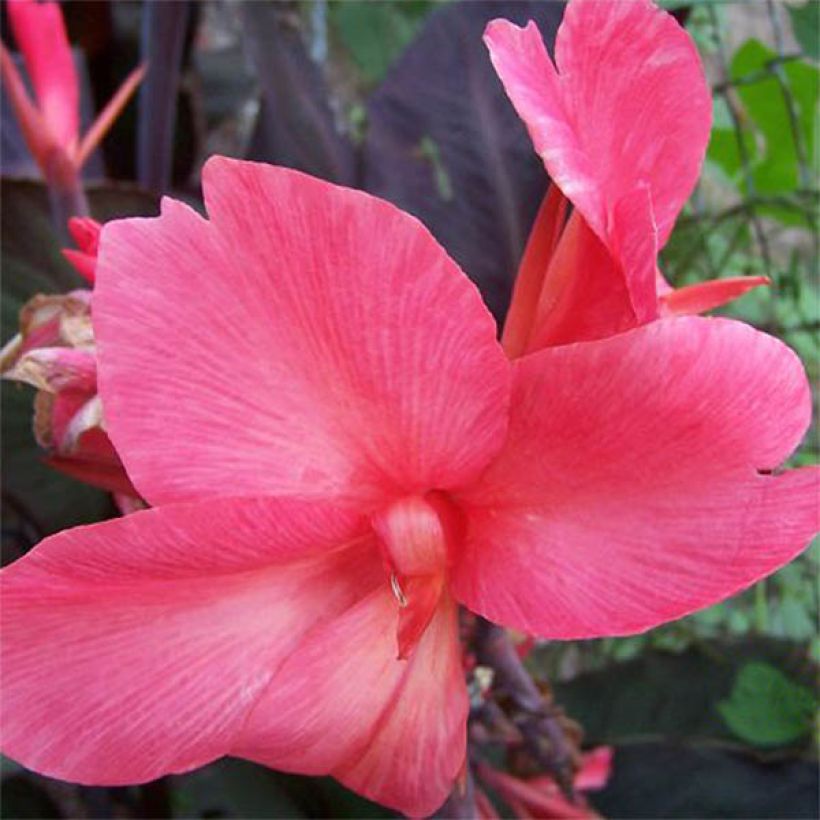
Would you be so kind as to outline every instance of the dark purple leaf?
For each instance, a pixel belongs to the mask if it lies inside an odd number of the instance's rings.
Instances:
[[[186,34],[191,9],[189,0],[175,0],[175,2],[148,2],[143,5],[143,24],[141,46],[142,58],[149,66],[139,92],[139,116],[137,136],[137,177],[140,184],[148,190],[163,192],[169,188],[173,160],[174,134],[180,73]]]
[[[589,793],[589,798],[595,808],[604,816],[612,818],[732,818],[817,818],[818,770],[816,761],[793,759],[765,762],[750,755],[715,747],[652,742],[643,742],[615,748],[612,777],[603,791]]]
[[[488,305],[499,321],[504,315],[517,266],[533,218],[546,189],[547,177],[523,126],[509,102],[493,70],[481,36],[488,21],[501,16],[520,24],[535,20],[551,48],[564,10],[561,4],[545,2],[466,2],[449,4],[433,12],[420,33],[369,100],[363,187],[420,217],[480,288]]]
[[[355,165],[352,145],[340,129],[330,105],[328,92],[320,67],[310,59],[303,40],[298,10],[292,2],[263,3],[250,1],[242,4],[241,9],[246,46],[257,73],[262,99],[257,128],[249,150],[249,158],[289,166],[337,183],[352,185],[355,181]]]

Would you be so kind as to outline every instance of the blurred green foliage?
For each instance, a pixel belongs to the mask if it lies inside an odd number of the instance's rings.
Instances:
[[[795,37],[806,56],[816,60],[820,59],[820,4],[815,0],[807,0],[801,5],[788,5],[787,9],[790,16]]]
[[[400,2],[347,2],[343,0],[335,0],[327,5],[332,28],[358,68],[365,85],[372,87],[382,79],[398,55],[413,39],[428,13],[435,4],[427,0],[404,0]]]
[[[808,734],[812,726],[812,719],[817,707],[817,702],[813,692],[806,687],[796,683],[776,668],[766,663],[753,662],[742,667],[738,674],[730,697],[718,704],[718,710],[731,731],[740,739],[755,746],[765,747],[782,745],[796,741]]]

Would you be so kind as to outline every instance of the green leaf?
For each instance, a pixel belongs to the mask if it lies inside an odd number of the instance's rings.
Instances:
[[[555,698],[567,715],[583,725],[585,745],[613,745],[615,753],[611,777],[603,790],[590,793],[588,799],[603,816],[626,818],[713,818],[816,817],[817,763],[802,759],[810,737],[791,739],[769,748],[752,745],[729,729],[716,705],[730,698],[739,670],[752,664],[781,668],[793,678],[792,686],[806,689],[814,683],[815,669],[803,644],[759,639],[702,641],[685,652],[672,653],[649,650],[628,663],[611,663],[606,668],[554,684]],[[558,651],[558,647],[546,645],[529,658],[534,666],[543,665],[545,655]],[[758,718],[763,722],[769,718],[761,711]]]
[[[813,672],[807,660],[804,646],[780,640],[755,638],[739,640],[704,640],[683,652],[673,653],[649,649],[628,662],[612,663],[602,670],[581,675],[570,681],[554,684],[556,699],[571,718],[579,721],[584,728],[586,742],[591,745],[632,743],[649,739],[667,742],[718,742],[741,749],[748,743],[727,725],[718,710],[718,703],[730,699],[740,670],[749,665],[760,665],[774,669],[775,665],[795,677],[794,686],[805,689],[812,684]],[[537,651],[531,660],[535,669],[545,668],[545,659]],[[785,738],[779,745],[787,746],[800,738]],[[760,712],[759,720],[768,721],[768,712]]]
[[[816,700],[811,690],[792,681],[777,669],[766,663],[754,662],[746,665],[739,672],[729,699],[721,701],[717,708],[729,728],[737,737],[751,745],[765,747],[786,745],[797,741],[811,730],[811,720],[817,706]]]
[[[752,162],[752,178],[757,194],[789,194],[813,180],[801,180],[801,173],[811,175],[816,146],[815,113],[820,95],[820,74],[815,67],[800,61],[789,61],[782,66],[783,87],[776,77],[772,62],[778,55],[756,39],[747,40],[738,50],[731,61],[730,78],[737,83],[736,92],[743,105],[743,111],[762,139],[764,148],[758,159]],[[807,217],[798,210],[776,206],[767,206],[759,210],[786,224],[806,226]],[[732,157],[719,144],[717,161],[732,166]],[[791,100],[796,131],[792,127],[787,98]],[[798,152],[797,139],[802,147]]]
[[[732,182],[738,185],[740,181],[739,174],[742,168],[742,164],[738,138],[738,133],[734,128],[727,104],[722,96],[715,96],[713,103],[713,126],[707,152],[707,159],[717,165],[728,178]],[[748,128],[743,128],[740,133],[746,152],[747,157],[751,160],[756,159],[757,149],[753,132]]]
[[[376,0],[372,2],[354,2],[337,2],[330,5],[331,19],[343,43],[350,52],[366,83],[374,85],[382,79],[396,58],[412,40],[426,15],[434,4],[420,0],[399,3]]]
[[[820,4],[815,0],[809,0],[801,6],[788,4],[786,7],[790,16],[794,35],[804,53],[815,60],[820,59],[820,37],[818,33],[820,29]]]

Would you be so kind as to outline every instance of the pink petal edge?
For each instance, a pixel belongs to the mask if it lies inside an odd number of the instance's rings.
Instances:
[[[476,486],[459,496],[468,509],[470,531],[454,575],[453,592],[462,603],[493,621],[550,638],[575,639],[636,633],[722,600],[766,576],[801,553],[818,529],[818,468],[807,468],[769,476],[795,449],[807,429],[812,408],[806,375],[796,355],[779,341],[738,322],[718,319],[683,318],[664,320],[607,340],[548,349],[517,360],[508,445]]]
[[[234,494],[295,494],[376,506],[403,494],[461,483],[481,470],[504,441],[510,366],[495,338],[495,325],[477,291],[419,222],[384,201],[283,168],[212,157],[202,174],[209,221],[178,202],[164,200],[162,217],[108,223],[102,233],[94,297],[94,319],[99,355],[99,383],[110,434],[138,490],[153,504],[223,494],[227,468]]]
[[[97,525],[72,529],[48,538],[20,560],[0,572],[3,608],[2,653],[2,716],[4,753],[39,773],[80,783],[114,785],[148,781],[164,774],[189,770],[228,753],[255,703],[307,631],[341,614],[384,580],[375,546],[361,539],[365,531],[359,517],[314,504],[266,500],[233,500],[151,509]]]
[[[532,21],[523,29],[505,20],[494,20],[486,28],[485,39],[494,65],[514,106],[524,121],[551,177],[580,211],[600,238],[609,245],[610,221],[619,200],[644,183],[649,186],[660,246],[666,242],[678,213],[696,184],[711,128],[711,98],[696,49],[690,37],[671,16],[647,0],[605,3],[592,0],[571,0],[556,39],[556,65],[551,62],[538,29]]]

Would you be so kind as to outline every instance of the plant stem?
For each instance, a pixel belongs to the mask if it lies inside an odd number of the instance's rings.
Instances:
[[[474,637],[477,661],[494,670],[494,685],[508,696],[521,715],[516,720],[516,724],[524,739],[528,749],[537,762],[552,774],[565,796],[572,802],[575,798],[573,783],[575,764],[573,749],[566,736],[559,720],[559,714],[541,693],[523,664],[505,629],[489,622],[482,618],[478,618]],[[543,744],[545,738],[548,748]]]
[[[81,217],[88,216],[90,212],[87,198],[80,177],[79,171],[64,154],[55,152],[48,164],[46,174],[53,223],[60,242],[65,245],[70,245],[71,241],[67,223],[71,217]]]

